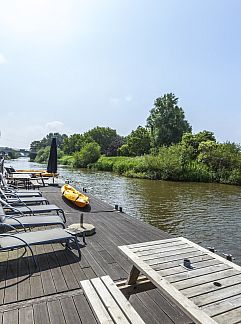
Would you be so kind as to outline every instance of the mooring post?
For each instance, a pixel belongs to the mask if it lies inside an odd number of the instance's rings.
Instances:
[[[82,212],[80,215],[80,227],[83,228],[83,216],[84,216]]]
[[[226,258],[227,260],[233,262],[234,258],[233,258],[232,254],[227,254],[223,253],[223,254]]]
[[[208,247],[208,250],[214,253],[216,252],[215,248],[213,247]]]

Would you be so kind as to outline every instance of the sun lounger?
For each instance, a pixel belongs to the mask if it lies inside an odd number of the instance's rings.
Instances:
[[[16,205],[20,205],[24,204],[25,205],[34,204],[39,205],[37,204],[44,205],[42,204],[48,205],[49,203],[47,199],[43,197],[23,197],[21,198],[9,198],[7,199],[7,203],[8,203],[15,206]]]
[[[64,228],[66,227],[65,226],[61,217],[57,215],[36,216],[32,216],[16,215],[17,214],[11,215],[6,215],[4,210],[1,205],[0,208],[0,229],[1,227],[5,227],[8,229],[19,228],[19,227],[23,228],[28,227],[28,228],[38,226],[59,225],[60,225]]]
[[[10,193],[5,193],[0,187],[0,196],[8,203],[12,205],[18,205],[25,204],[23,205],[34,204],[47,204],[49,203],[47,199],[43,197],[37,196],[39,197],[23,197],[21,198]]]
[[[53,204],[45,205],[22,206],[13,206],[7,203],[2,199],[0,197],[0,202],[2,205],[4,209],[6,214],[28,214],[32,215],[44,213],[47,213],[55,211],[57,214],[58,215],[60,214],[63,218],[64,222],[66,222],[65,214],[64,213],[63,209],[62,209],[57,206]]]
[[[81,253],[77,237],[71,234],[65,229],[52,229],[48,230],[38,231],[27,232],[23,232],[15,234],[8,233],[0,234],[0,252],[10,250],[17,249],[22,247],[30,249],[32,256],[36,266],[37,265],[32,248],[32,246],[45,244],[60,243],[66,243],[66,247],[69,247],[69,243],[71,242],[75,243],[78,253],[80,259],[81,257]]]
[[[42,197],[42,193],[40,191],[36,190],[29,190],[25,189],[27,190],[22,189],[24,190],[10,191],[5,191],[6,194],[10,194],[15,196],[16,197],[20,198],[35,197]]]

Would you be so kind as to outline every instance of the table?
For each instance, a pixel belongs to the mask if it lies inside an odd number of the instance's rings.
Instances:
[[[14,185],[18,185],[18,181],[23,182],[23,183],[25,187],[25,188],[29,188],[30,184],[30,182],[31,176],[28,174],[15,174],[13,175],[9,175],[7,179],[9,181],[13,182]]]
[[[126,255],[133,265],[128,279],[127,284],[131,285],[135,284],[140,273],[144,274],[152,283],[173,301],[196,323],[208,324],[215,323],[226,323],[231,324],[241,321],[241,267],[202,247],[181,236],[176,238],[119,246],[122,252]],[[190,261],[190,267],[186,267],[188,261]]]

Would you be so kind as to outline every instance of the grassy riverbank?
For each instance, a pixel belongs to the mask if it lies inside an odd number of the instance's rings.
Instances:
[[[240,185],[241,183],[241,175],[240,171],[236,169],[228,171],[226,170],[217,170],[216,172],[210,169],[202,163],[194,161],[184,166],[178,157],[168,157],[152,156],[137,157],[106,157],[102,156],[96,163],[89,166],[93,169],[103,171],[112,171],[124,176],[138,178],[142,178],[160,180],[183,181],[206,182],[216,182]]]
[[[178,158],[172,157],[174,158],[168,159],[165,157],[147,155],[140,157],[106,157],[102,156],[96,163],[91,165],[91,169],[103,171],[112,171],[124,176],[138,178],[143,178],[157,180],[188,181],[207,182],[217,181],[214,174],[208,170],[209,169],[200,163],[194,162],[184,167]],[[224,182],[229,182],[228,179]]]
[[[95,163],[89,166],[91,169],[103,171],[109,171],[117,173],[124,176],[136,178],[143,178],[157,180],[186,181],[203,182],[215,182],[239,185],[241,184],[241,173],[239,169],[232,169],[228,170],[224,168],[214,170],[203,163],[196,161],[194,161],[184,164],[178,155],[171,154],[169,155],[160,155],[156,156],[148,155],[140,157],[107,157],[103,156]]]

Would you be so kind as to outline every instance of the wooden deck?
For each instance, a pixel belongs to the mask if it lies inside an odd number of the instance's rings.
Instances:
[[[88,303],[80,287],[80,280],[93,278],[98,276],[109,275],[115,281],[126,279],[131,268],[131,264],[118,248],[117,246],[153,240],[170,238],[169,235],[145,223],[135,219],[123,213],[113,211],[113,207],[89,195],[91,199],[91,210],[84,212],[84,222],[95,224],[96,234],[87,238],[87,245],[81,249],[82,255],[81,262],[77,257],[77,253],[66,250],[60,244],[44,245],[34,248],[38,266],[36,270],[29,254],[17,259],[23,252],[22,250],[0,253],[0,324],[14,323],[18,324],[39,323],[66,323],[70,324],[83,323],[97,323]],[[192,322],[177,306],[173,304],[156,289],[135,294],[130,297],[130,302],[145,322],[150,324],[161,323],[165,324],[174,323],[188,323]],[[59,188],[53,187],[42,188],[43,194],[52,203],[57,205],[65,210],[67,224],[78,223],[81,211],[70,206],[62,200]]]

